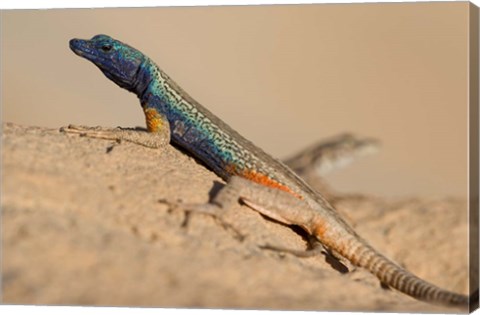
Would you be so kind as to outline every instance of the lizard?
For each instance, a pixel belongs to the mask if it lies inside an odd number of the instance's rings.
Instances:
[[[313,174],[310,176],[316,176],[320,177],[325,175],[336,169],[346,166],[358,158],[375,153],[378,149],[380,145],[378,140],[371,138],[358,138],[349,133],[345,133],[324,140],[309,147],[283,161],[288,166],[297,174]]]
[[[71,125],[60,129],[65,132],[96,138],[130,141],[151,148],[160,148],[171,142],[180,147],[209,168],[227,182],[214,198],[203,208],[213,212],[239,201],[263,215],[281,223],[299,226],[331,252],[344,258],[354,265],[365,269],[377,277],[382,283],[416,299],[431,303],[464,309],[468,308],[469,296],[443,289],[421,279],[378,252],[351,227],[325,198],[282,162],[274,158],[245,138],[190,96],[147,56],[131,46],[109,36],[100,34],[88,39],[70,39],[69,46],[73,52],[96,65],[105,76],[121,87],[137,95],[145,115],[147,130],[141,131],[130,128],[108,128],[77,126]]]

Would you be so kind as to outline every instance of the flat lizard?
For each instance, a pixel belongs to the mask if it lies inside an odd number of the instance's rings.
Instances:
[[[250,142],[192,98],[149,58],[135,48],[105,35],[96,35],[91,40],[75,39],[70,40],[70,47],[74,53],[92,62],[113,82],[138,96],[146,118],[147,132],[124,128],[107,129],[76,126],[71,126],[61,129],[69,133],[79,133],[90,137],[129,141],[153,148],[160,148],[171,141],[205,164],[228,183],[205,208],[210,210],[225,207],[239,201],[266,216],[288,225],[298,225],[315,238],[328,250],[347,259],[354,265],[365,268],[373,274],[383,283],[417,299],[433,303],[467,309],[469,297],[442,289],[419,278],[397,265],[374,249],[351,228],[325,198],[317,192],[288,167]]]
[[[345,133],[322,141],[313,145],[293,156],[283,162],[292,169],[295,173],[300,174],[310,173],[314,176],[323,176],[329,173],[333,170],[343,167],[349,164],[360,157],[374,153],[378,150],[379,144],[379,140],[368,138],[358,138],[351,134]]]

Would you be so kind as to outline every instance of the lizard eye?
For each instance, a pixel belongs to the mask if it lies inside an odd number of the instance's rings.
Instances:
[[[107,52],[111,51],[112,47],[112,45],[108,44],[106,44],[101,47],[102,51]]]

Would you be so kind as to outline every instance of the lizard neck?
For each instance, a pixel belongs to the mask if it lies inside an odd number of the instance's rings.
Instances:
[[[155,66],[147,57],[139,66],[136,73],[134,82],[129,90],[137,95],[137,96],[141,101],[144,100],[148,90],[152,82],[155,78]]]

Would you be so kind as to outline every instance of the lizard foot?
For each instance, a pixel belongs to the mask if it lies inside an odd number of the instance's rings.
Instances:
[[[266,245],[261,246],[262,249],[264,249],[287,253],[288,253],[301,258],[307,258],[319,255],[325,255],[325,260],[329,265],[340,273],[344,274],[349,272],[349,268],[343,263],[342,258],[324,247],[319,241],[312,237],[308,239],[309,248],[305,250],[300,250],[289,248],[282,247],[278,246]]]
[[[317,241],[318,242],[309,242],[309,248],[305,250],[301,250],[271,245],[267,244],[259,247],[263,248],[264,249],[281,252],[288,253],[298,257],[305,258],[316,256],[320,254],[325,254],[326,252],[322,244]]]
[[[97,126],[93,127],[80,125],[73,125],[71,124],[67,126],[60,128],[60,132],[71,134],[77,134],[83,137],[98,138],[103,139],[114,140],[118,140],[118,136],[115,135],[123,129],[119,127],[113,128]]]
[[[137,127],[135,128],[126,128],[118,127],[114,128],[97,126],[93,127],[77,125],[68,125],[70,126],[60,128],[60,131],[68,134],[77,134],[83,137],[110,140],[120,143],[122,140],[132,142],[150,148],[160,148],[166,146],[170,140],[170,132],[166,129],[160,129],[155,132],[149,132],[144,128]]]
[[[224,218],[224,210],[219,206],[213,203],[198,204],[190,203],[184,203],[180,201],[173,202],[165,199],[159,199],[158,202],[166,204],[170,207],[170,210],[180,209],[185,212],[185,218],[181,226],[183,227],[187,227],[189,223],[190,217],[193,214],[201,214],[210,216],[217,220],[222,226],[224,228],[233,232],[234,234],[234,238],[242,242],[245,238],[245,235],[238,230],[235,226],[228,222]]]

